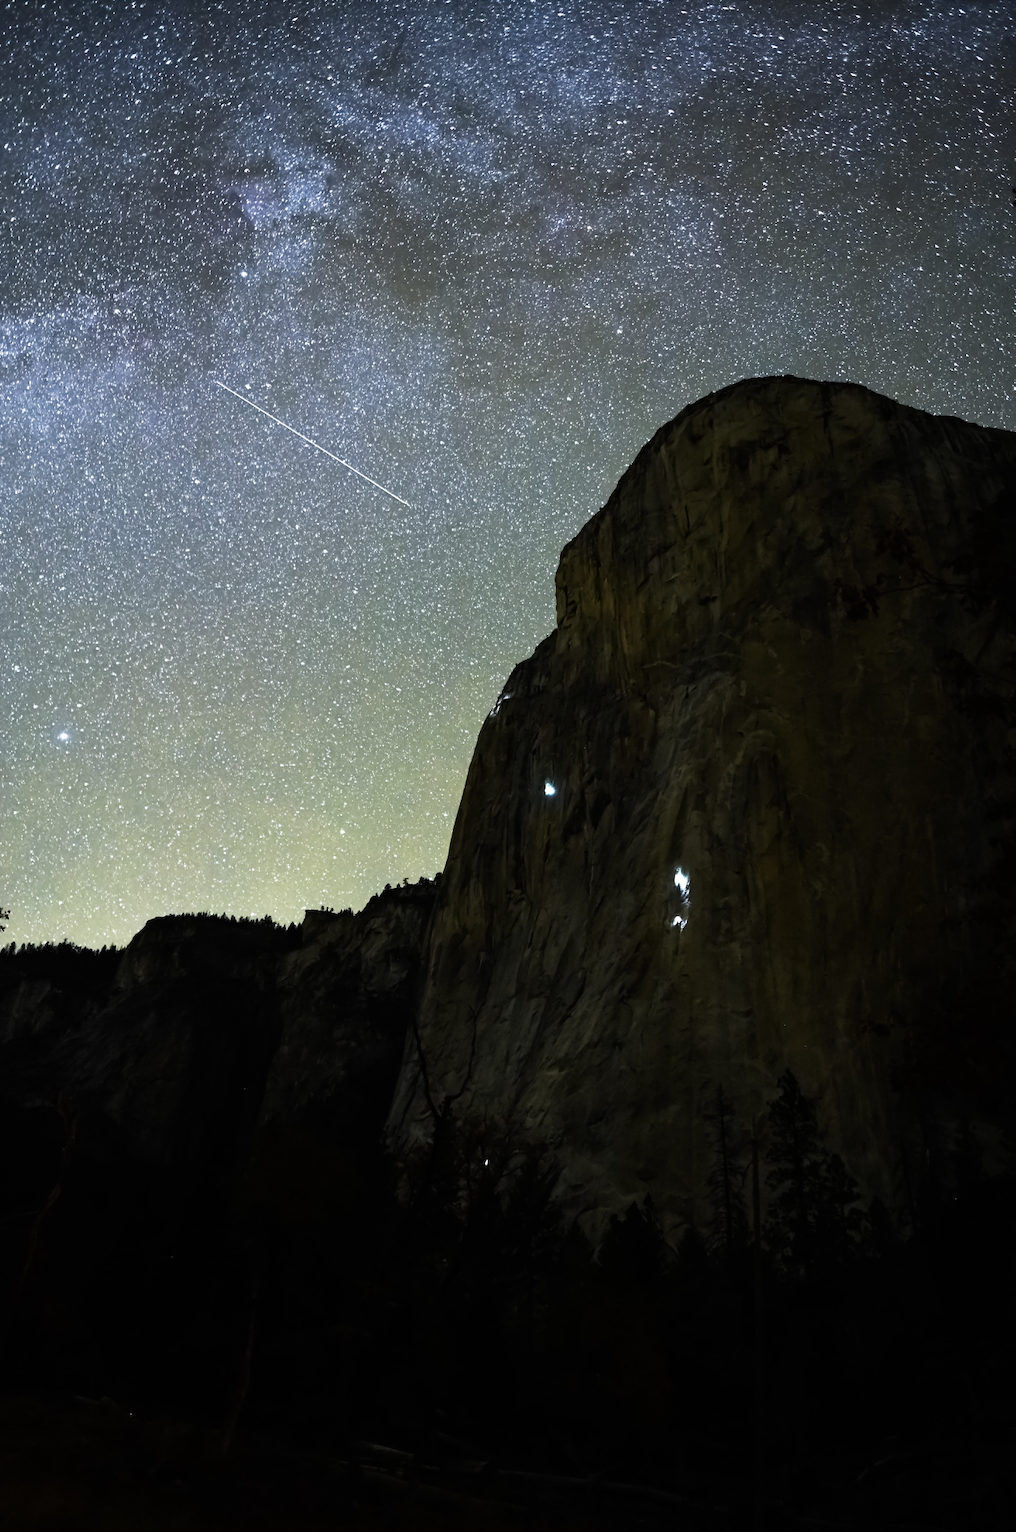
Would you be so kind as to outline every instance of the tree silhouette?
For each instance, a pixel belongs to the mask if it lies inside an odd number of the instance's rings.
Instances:
[[[859,1204],[859,1189],[839,1156],[826,1150],[820,1141],[813,1103],[803,1094],[793,1073],[787,1069],[778,1081],[780,1092],[769,1108],[770,1142],[764,1157],[769,1167],[767,1179],[770,1192],[767,1234],[770,1251],[785,1272],[805,1281],[818,1278],[853,1255],[865,1221]]]
[[[728,1269],[732,1268],[738,1253],[746,1248],[748,1241],[748,1225],[743,1192],[745,1166],[740,1164],[736,1155],[737,1133],[732,1104],[726,1099],[721,1085],[717,1090],[716,1108],[709,1118],[714,1131],[715,1159],[708,1181],[708,1195],[714,1214],[713,1233],[709,1243],[710,1254],[721,1255]]]
[[[653,1286],[665,1275],[671,1257],[651,1197],[647,1196],[641,1208],[633,1201],[623,1216],[613,1215],[598,1251],[597,1264],[609,1282],[622,1291]]]

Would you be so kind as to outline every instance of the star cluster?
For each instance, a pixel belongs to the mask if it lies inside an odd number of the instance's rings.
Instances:
[[[996,5],[684,4],[658,0],[304,0],[211,4],[16,0],[0,13],[0,904],[13,906],[9,938],[123,942],[155,913],[199,908],[297,919],[304,906],[360,904],[381,885],[440,868],[477,729],[511,668],[551,628],[555,559],[653,431],[692,399],[744,376],[787,372],[855,380],[917,406],[1016,429],[1012,299],[1012,15]],[[219,380],[408,501],[400,505],[226,393]]]

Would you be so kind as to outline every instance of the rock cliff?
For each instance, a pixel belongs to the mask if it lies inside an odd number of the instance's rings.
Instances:
[[[67,946],[0,952],[0,1098],[10,1110],[46,1110],[62,1093],[86,1135],[112,1132],[129,1158],[165,1167],[189,1165],[206,1182],[228,1166],[234,1176],[243,1168],[258,1123],[317,1130],[338,1141],[377,1132],[389,1103],[415,993],[421,951],[437,888],[422,882],[378,893],[360,913],[308,910],[301,928],[201,914],[159,917],[148,922],[123,952],[92,952]]]
[[[331,1183],[349,1174],[331,1161],[361,1144],[375,1155],[413,1002],[419,956],[436,888],[425,880],[414,888],[387,889],[358,914],[309,911],[301,928],[205,915],[160,917],[149,922],[121,954],[62,947],[0,951],[0,1277],[8,1291],[24,1283],[28,1253],[32,1297],[15,1337],[0,1353],[15,1376],[21,1354],[79,1379],[113,1374],[119,1387],[186,1387],[227,1360],[237,1302],[243,1305],[258,1218],[309,1210],[315,1217],[334,1211]]]
[[[559,1193],[596,1233],[608,1215],[651,1193],[667,1229],[710,1222],[720,1092],[735,1165],[743,1168],[746,1137],[788,1067],[817,1104],[823,1135],[861,1184],[906,1223],[928,1178],[945,1185],[960,1139],[998,1170],[1013,1116],[1016,769],[1009,740],[1016,725],[1016,436],[905,408],[856,386],[779,378],[743,382],[690,406],[655,437],[560,559],[557,630],[513,673],[479,735],[441,884],[386,890],[359,913],[309,912],[301,931],[200,916],[153,920],[123,954],[0,954],[0,1087],[13,1159],[23,1130],[59,1150],[58,1093],[79,1121],[74,1157],[100,1181],[114,1163],[173,1184],[172,1204],[232,1195],[255,1144],[253,1184],[276,1184],[275,1166],[354,1157],[384,1121],[397,1149],[428,1135],[446,1097],[459,1117],[511,1124],[514,1133],[547,1145],[562,1168]]]
[[[863,1186],[904,1219],[923,1178],[962,1128],[996,1157],[1012,1098],[1011,934],[1013,647],[1013,494],[1016,436],[909,409],[859,387],[786,378],[745,381],[688,407],[647,444],[606,505],[564,550],[557,574],[558,628],[514,671],[480,733],[453,834],[432,931],[418,1027],[433,1103],[457,1094],[456,1112],[501,1121],[550,1146],[563,1167],[561,1194],[591,1225],[650,1192],[667,1228],[708,1221],[717,1091],[732,1105],[737,1149],[788,1067],[817,1103],[823,1133]],[[432,1129],[416,1039],[410,1036],[388,1126],[402,1145]]]
[[[120,955],[68,954],[61,973],[46,948],[23,954],[7,954],[0,970],[0,1003],[9,1015],[0,1082],[4,1097],[25,1109],[44,1108],[62,1092],[80,1120],[84,1153],[91,1135],[114,1136],[121,1153],[144,1164],[188,1171],[210,1181],[240,1163],[254,1126],[268,1065],[278,1041],[274,990],[278,957],[294,939],[271,922],[239,922],[207,915],[161,917],[149,921]],[[105,955],[105,985],[84,986],[86,971]],[[19,972],[26,962],[40,972]]]
[[[359,1135],[376,1135],[390,1103],[410,1016],[415,1005],[421,955],[436,893],[435,884],[425,880],[378,894],[358,913],[309,911],[303,924],[301,945],[282,962],[277,980],[281,1039],[268,1074],[261,1112],[262,1123],[314,1132],[334,1142],[354,1143]]]

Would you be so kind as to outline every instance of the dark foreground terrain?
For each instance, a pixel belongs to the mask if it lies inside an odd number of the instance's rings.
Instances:
[[[942,1185],[927,1176],[906,1230],[893,1230],[879,1204],[865,1205],[843,1164],[821,1143],[813,1107],[787,1072],[760,1131],[756,1157],[766,1213],[756,1256],[750,1149],[722,1097],[711,1114],[715,1161],[710,1229],[689,1229],[675,1251],[664,1241],[650,1200],[610,1221],[596,1247],[553,1198],[558,1171],[540,1146],[518,1140],[510,1124],[459,1120],[455,1100],[435,1102],[432,1142],[395,1161],[360,1122],[352,1138],[324,1116],[316,1126],[252,1125],[248,1152],[225,1163],[210,1153],[146,1158],[88,1098],[26,1101],[27,1083],[45,1055],[25,1044],[7,1059],[6,1083],[21,1082],[3,1113],[2,1248],[5,1297],[0,1418],[0,1520],[9,1528],[416,1527],[873,1527],[1008,1530],[1016,1497],[1016,1407],[1013,1400],[1016,1179],[985,1173],[973,1134],[941,1147]],[[79,963],[75,983],[109,984],[114,960],[52,951],[21,963]],[[257,941],[283,941],[259,922]]]

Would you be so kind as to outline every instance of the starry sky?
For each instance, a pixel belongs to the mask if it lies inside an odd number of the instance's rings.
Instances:
[[[378,887],[440,869],[475,738],[509,671],[553,625],[553,574],[560,548],[599,507],[644,441],[691,400],[744,376],[780,373],[853,380],[922,408],[1016,430],[1013,301],[1014,12],[1007,4],[686,4],[645,0],[255,0],[218,4],[16,0],[0,9],[0,898],[13,911],[6,939],[124,943],[153,914],[198,909],[299,919],[304,906],[360,907]],[[402,505],[214,385],[224,382],[392,491]]]

